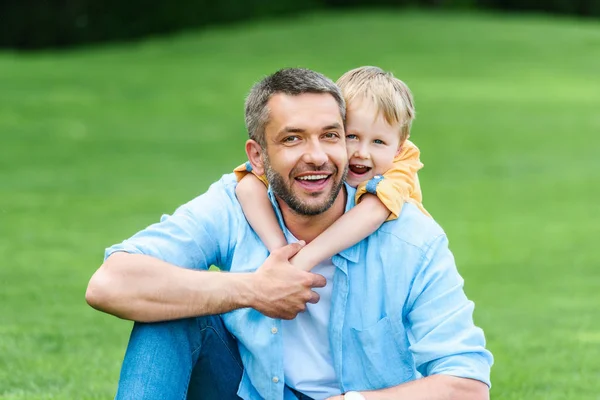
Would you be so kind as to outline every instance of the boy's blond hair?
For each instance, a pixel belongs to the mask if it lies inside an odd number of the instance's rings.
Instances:
[[[340,88],[347,105],[356,100],[367,100],[372,102],[385,119],[387,123],[391,125],[400,124],[400,143],[402,143],[409,137],[411,125],[415,117],[415,111],[413,99],[411,92],[407,85],[392,74],[377,67],[369,66],[364,66],[349,71],[340,77],[336,83]]]

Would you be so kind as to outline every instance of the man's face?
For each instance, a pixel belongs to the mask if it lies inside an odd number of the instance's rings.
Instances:
[[[309,93],[293,96],[279,93],[273,96],[268,103],[270,119],[265,129],[266,149],[263,153],[265,172],[274,194],[282,200],[295,212],[302,215],[317,215],[329,209],[334,202],[342,186],[347,170],[347,156],[344,137],[343,121],[336,101],[330,94],[313,94]]]
[[[348,111],[346,127],[346,143],[349,162],[349,170],[346,181],[350,185],[355,187],[362,182],[369,180],[374,176],[383,174],[392,167],[394,158],[398,154],[400,146],[400,124],[390,125],[378,111],[374,104],[368,101],[358,101],[352,104],[348,104]]]

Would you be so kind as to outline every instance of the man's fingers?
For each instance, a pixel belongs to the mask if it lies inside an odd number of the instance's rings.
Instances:
[[[277,255],[282,257],[288,260],[298,253],[302,247],[304,247],[305,243],[304,241],[300,241],[298,242],[292,243],[285,246],[277,250]]]
[[[312,282],[311,287],[315,288],[316,287],[325,287],[327,282],[325,277],[321,275],[313,273],[310,273],[312,277]]]
[[[308,299],[308,303],[315,304],[320,300],[320,295],[314,291],[311,291],[311,296],[309,300]]]

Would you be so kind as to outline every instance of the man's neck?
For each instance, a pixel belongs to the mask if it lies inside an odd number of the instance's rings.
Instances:
[[[309,216],[298,214],[289,208],[287,204],[278,198],[277,199],[282,215],[285,224],[288,229],[297,239],[302,240],[308,243],[318,236],[330,226],[339,218],[344,214],[348,194],[344,185],[339,194],[331,207],[321,214]]]

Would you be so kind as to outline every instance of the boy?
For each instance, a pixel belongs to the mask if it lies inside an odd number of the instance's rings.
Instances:
[[[346,182],[356,188],[356,206],[340,218],[329,228],[299,251],[290,261],[294,266],[307,271],[341,251],[352,246],[371,234],[385,221],[397,218],[404,202],[408,201],[416,205],[424,214],[429,215],[422,205],[422,196],[416,172],[424,166],[419,162],[419,149],[408,140],[411,124],[415,114],[412,96],[408,87],[391,74],[376,67],[361,67],[344,73],[337,83],[342,92],[347,105],[346,138],[349,166]],[[287,244],[286,240],[274,213],[265,188],[268,184],[265,177],[249,173],[251,168],[247,163],[235,169],[239,182],[236,188],[236,194],[249,223],[270,252]]]

